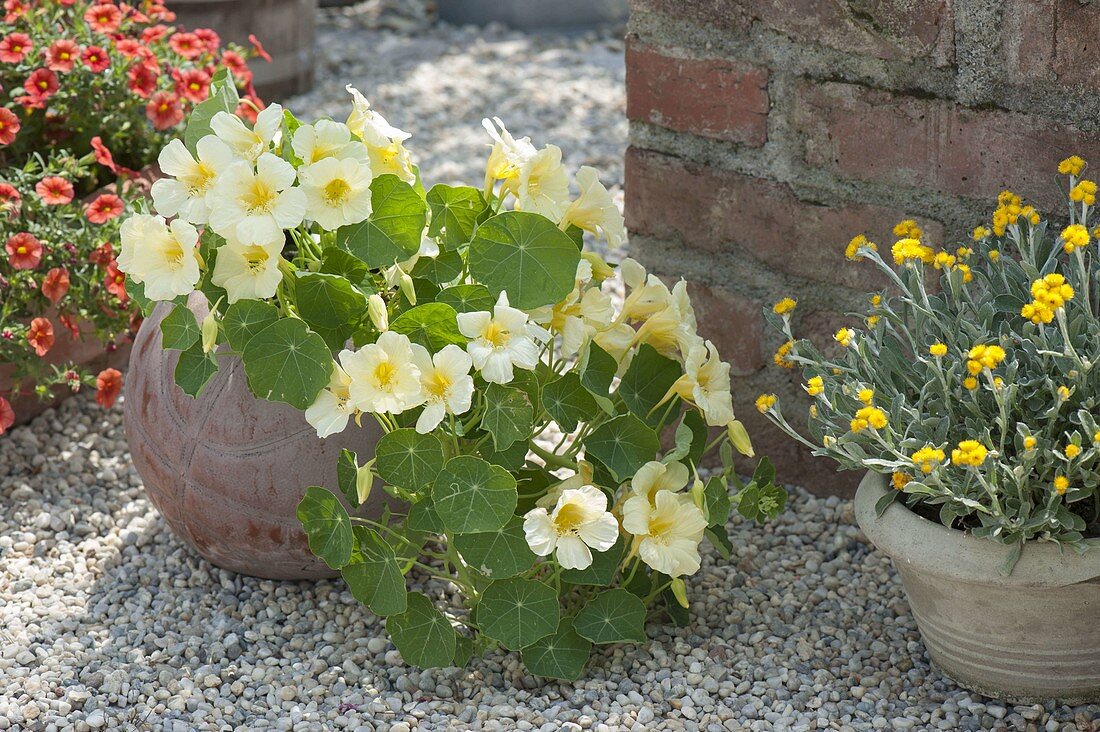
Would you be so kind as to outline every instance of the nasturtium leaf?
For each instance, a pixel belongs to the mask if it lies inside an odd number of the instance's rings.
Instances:
[[[581,362],[580,373],[581,383],[594,395],[598,397],[608,397],[612,383],[618,368],[616,360],[594,342],[589,344],[589,348]]]
[[[507,522],[514,512],[518,498],[515,478],[506,470],[469,454],[451,458],[439,473],[433,487],[432,497],[437,512],[448,531],[455,533],[478,533],[498,530]]]
[[[407,663],[424,668],[433,667],[449,667],[454,661],[457,641],[456,634],[450,622],[436,608],[428,597],[420,593],[410,592],[407,596],[407,609],[402,613],[389,616],[386,621],[386,628],[399,652]]]
[[[352,283],[357,285],[363,282],[369,273],[369,269],[365,263],[345,250],[335,247],[328,247],[322,253],[320,272],[326,274],[340,275]]]
[[[194,107],[190,113],[184,133],[184,143],[192,153],[196,152],[199,140],[212,133],[210,122],[219,111],[234,113],[239,104],[239,96],[234,82],[227,69],[222,68],[215,73],[210,82],[208,98]]]
[[[372,197],[372,212],[369,221],[394,244],[409,255],[418,253],[426,220],[427,205],[422,197],[413,187],[393,174],[383,174],[373,179],[370,186]]]
[[[316,272],[298,273],[295,283],[295,300],[299,315],[310,325],[320,329],[329,330],[350,329],[356,322],[363,318],[367,308],[367,297],[341,275]]]
[[[454,281],[461,275],[464,264],[462,257],[457,251],[449,250],[444,250],[434,257],[423,256],[419,258],[410,274],[414,277],[424,279],[439,285],[443,285]]]
[[[430,352],[435,353],[450,344],[465,346],[467,340],[458,329],[456,312],[450,305],[434,302],[429,302],[414,307],[401,313],[390,324],[390,329],[408,336],[411,341],[427,348]]]
[[[420,491],[431,485],[444,465],[443,445],[435,434],[421,435],[411,428],[402,428],[383,435],[375,448],[376,459],[375,468],[379,476],[387,483],[414,491]]]
[[[585,451],[597,459],[607,467],[619,481],[628,479],[643,465],[648,461],[653,460],[660,446],[657,434],[635,415],[627,414],[612,419],[596,428],[584,441]]]
[[[481,192],[474,187],[454,187],[441,184],[436,184],[427,192],[427,201],[432,213],[429,235],[434,236],[442,235],[448,247],[454,247],[470,241],[478,219],[488,210]]]
[[[363,526],[353,526],[354,545],[349,560],[341,569],[341,574],[356,600],[370,608],[377,616],[388,616],[405,612],[407,608],[407,599],[404,579],[392,548],[376,531]]]
[[[461,284],[442,289],[436,298],[436,302],[448,304],[455,309],[457,313],[482,312],[491,312],[496,302],[485,285],[476,284]]]
[[[677,430],[677,442],[679,442],[680,427],[690,431],[690,443],[686,455],[688,461],[693,464],[698,465],[703,457],[709,437],[709,429],[703,417],[697,409],[687,409]]]
[[[558,626],[560,614],[558,597],[553,588],[536,580],[515,578],[494,582],[484,591],[478,606],[477,619],[483,632],[510,650],[519,650],[555,632]]]
[[[339,569],[349,562],[353,547],[353,537],[351,519],[335,494],[323,488],[312,486],[307,489],[305,494],[298,505],[296,513],[306,535],[310,550],[330,567],[334,569]]]
[[[704,510],[709,526],[724,526],[729,517],[731,509],[731,503],[728,486],[722,476],[715,475],[706,482],[704,489]]]
[[[533,408],[527,393],[522,390],[491,382],[484,393],[485,410],[480,425],[492,435],[495,448],[501,451],[520,439],[525,440],[530,437],[533,419]]]
[[[231,348],[238,353],[242,353],[253,336],[279,319],[279,311],[275,306],[258,300],[240,300],[228,306],[221,323],[222,329]]]
[[[787,498],[786,490],[771,483],[761,485],[754,480],[747,485],[738,495],[737,509],[740,514],[749,519],[759,522],[775,517],[785,509]]]
[[[637,596],[622,588],[614,588],[602,592],[587,603],[574,620],[574,627],[579,634],[597,644],[628,642],[643,642],[646,638],[644,628],[646,613],[645,604]]]
[[[174,373],[175,382],[185,393],[192,397],[197,397],[205,386],[218,371],[218,364],[213,352],[207,353],[203,351],[201,343],[197,342],[188,349],[180,353]]]
[[[576,372],[570,371],[545,386],[542,393],[542,404],[546,411],[558,424],[564,432],[573,432],[580,422],[591,419],[598,409],[598,405],[589,391],[584,388]]]
[[[530,443],[526,440],[520,440],[499,451],[495,450],[491,441],[483,444],[478,450],[478,454],[490,463],[500,466],[511,472],[518,470],[524,466]]]
[[[516,514],[523,515],[535,507],[536,502],[546,493],[552,479],[556,481],[556,477],[541,467],[526,467],[512,470],[517,479],[517,488],[518,498]]]
[[[473,639],[456,632],[456,642],[455,653],[453,659],[453,665],[459,668],[463,668],[468,664],[472,657],[476,646]]]
[[[217,268],[217,259],[219,252],[219,248],[225,244],[225,239],[208,227],[200,234],[199,245],[199,254],[205,266],[199,281],[196,286],[206,297],[208,303],[213,304],[221,302],[223,306],[228,298],[225,289],[213,283],[213,276]]]
[[[279,319],[252,336],[245,347],[242,358],[250,389],[257,398],[285,402],[303,411],[311,405],[320,391],[328,384],[333,366],[331,352],[321,337],[310,332],[303,321],[295,318]]]
[[[358,472],[357,456],[355,452],[350,451],[345,448],[341,450],[337,465],[337,481],[339,488],[353,508],[359,505],[357,484]]]
[[[733,546],[725,526],[709,526],[705,531],[706,536],[719,552],[724,560],[729,560],[733,551]]]
[[[519,211],[506,211],[486,220],[477,230],[469,249],[468,260],[470,270],[475,279],[486,285],[495,298],[506,290],[511,305],[522,310],[531,310],[558,302],[571,292],[575,284],[576,268],[580,258],[580,252],[570,238],[548,219],[537,214]]]
[[[573,621],[569,618],[562,618],[556,632],[537,641],[523,649],[522,658],[529,671],[535,675],[569,681],[579,678],[590,656],[592,643],[576,632]]]
[[[562,571],[561,578],[563,582],[580,585],[603,586],[610,585],[622,560],[626,545],[625,541],[621,535],[612,547],[604,552],[592,551],[593,563],[586,569],[568,569]]]
[[[162,344],[165,349],[185,351],[200,341],[201,337],[201,331],[195,315],[188,307],[180,305],[173,305],[171,310],[160,323],[160,328],[162,335]]]
[[[370,269],[382,269],[408,259],[414,252],[409,252],[391,240],[372,220],[368,219],[361,222],[340,227],[337,231],[336,238],[337,244]]]
[[[661,593],[661,598],[663,602],[665,611],[668,615],[673,624],[677,627],[685,627],[691,623],[691,616],[689,610],[680,604],[671,588],[667,587]]]
[[[413,531],[423,532],[433,534],[440,534],[444,532],[445,528],[438,514],[435,510],[430,500],[424,499],[415,504],[410,509],[406,521],[407,528]]]
[[[455,545],[468,565],[494,580],[512,577],[529,569],[533,566],[537,558],[527,543],[521,517],[515,516],[499,529],[491,532],[460,534],[454,538]]]
[[[648,344],[643,344],[633,358],[629,367],[622,377],[616,393],[622,398],[629,410],[651,426],[657,425],[667,404],[662,404],[661,408],[655,408],[667,394],[670,388],[682,374],[682,369],[676,361],[664,357]]]

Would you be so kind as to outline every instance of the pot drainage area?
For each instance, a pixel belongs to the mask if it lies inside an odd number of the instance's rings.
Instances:
[[[890,560],[872,549],[855,525],[850,502],[793,489],[789,510],[764,530],[734,515],[730,529],[737,556],[732,564],[718,563],[708,549],[692,598],[692,626],[649,623],[647,644],[613,648],[596,655],[582,681],[548,684],[527,674],[514,654],[493,653],[461,669],[424,672],[407,667],[386,636],[382,622],[357,603],[341,581],[283,583],[249,578],[214,568],[174,538],[145,495],[125,445],[120,406],[104,414],[87,394],[74,398],[0,440],[0,697],[0,729],[303,730],[654,730],[964,729],[1093,730],[1100,706],[1005,705],[960,689],[930,667],[913,618]],[[478,179],[487,146],[480,118],[498,114],[514,133],[561,146],[568,165],[592,164],[606,172],[605,183],[620,186],[626,137],[622,29],[565,34],[526,34],[496,26],[481,29],[429,23],[415,4],[394,1],[321,11],[318,82],[313,92],[286,101],[293,111],[342,118],[349,104],[343,80],[351,80],[393,124],[414,133],[409,145],[429,182]],[[448,587],[412,574],[409,586],[440,596]]]

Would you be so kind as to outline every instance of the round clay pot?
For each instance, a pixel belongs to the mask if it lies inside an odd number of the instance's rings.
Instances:
[[[300,411],[288,405],[256,399],[248,389],[242,363],[235,355],[218,354],[219,370],[196,400],[185,394],[173,381],[178,352],[162,350],[160,324],[170,308],[161,303],[143,324],[132,348],[125,402],[126,432],[134,463],[149,496],[176,535],[217,566],[245,574],[272,579],[312,579],[337,575],[311,553],[296,516],[297,505],[308,486],[322,486],[338,494],[336,466],[342,447],[357,452],[360,464],[371,458],[380,433],[374,422],[364,421],[362,429],[351,425],[344,433],[321,440]],[[377,517],[383,509],[384,491],[376,491],[357,515]],[[201,322],[207,311],[205,299],[200,294],[188,303]]]
[[[885,476],[869,472],[860,483],[855,500],[855,514],[861,529],[880,551],[890,556],[897,569],[931,660],[943,673],[967,689],[1015,703],[1033,703],[1052,698],[1072,705],[1100,702],[1100,548],[1080,554],[1048,542],[1028,542],[1009,576],[1000,573],[1010,548],[922,518],[897,501],[878,518],[874,506],[889,491]]]

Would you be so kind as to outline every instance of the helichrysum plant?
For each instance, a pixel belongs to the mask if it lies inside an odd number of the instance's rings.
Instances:
[[[912,220],[895,227],[896,241],[887,253],[861,235],[847,246],[848,259],[865,261],[883,271],[892,286],[870,296],[868,313],[838,328],[826,355],[807,340],[796,340],[790,327],[795,301],[783,298],[766,315],[786,340],[775,359],[779,365],[802,368],[809,400],[809,440],[789,425],[774,395],[760,395],[756,407],[790,435],[847,468],[886,473],[895,489],[880,502],[880,511],[898,498],[931,519],[1009,545],[1004,571],[1010,571],[1025,542],[1043,540],[1082,550],[1095,543],[1100,532],[1100,429],[1096,418],[1100,388],[1100,294],[1097,287],[1095,209],[1096,183],[1084,177],[1085,161],[1072,156],[1059,164],[1068,192],[1067,224],[1053,228],[1015,193],[1003,191],[989,223],[973,230],[972,241],[950,249],[933,247]]]
[[[594,168],[580,168],[571,185],[558,148],[512,137],[500,121],[486,122],[490,151],[484,180],[475,187],[436,185],[425,191],[405,143],[409,135],[393,127],[352,88],[353,108],[345,123],[324,119],[305,124],[273,104],[252,125],[236,116],[232,86],[216,84],[213,97],[196,108],[183,139],[170,142],[160,158],[171,175],[151,191],[156,213],[138,213],[123,223],[120,261],[136,298],[176,302],[161,326],[165,348],[180,350],[176,380],[195,395],[219,368],[215,351],[239,355],[254,395],[295,405],[323,437],[375,420],[384,433],[373,456],[342,453],[338,488],[353,507],[379,489],[388,492],[388,510],[378,521],[349,515],[334,492],[311,486],[297,510],[313,551],[343,575],[355,597],[381,616],[406,661],[421,666],[464,665],[472,655],[497,647],[520,651],[531,672],[571,679],[580,675],[593,645],[643,641],[646,618],[661,610],[682,623],[705,539],[727,558],[732,549],[725,527],[732,506],[756,520],[773,516],[786,502],[765,460],[747,486],[732,472],[733,448],[751,454],[748,436],[733,414],[728,370],[712,343],[700,338],[684,281],[671,288],[630,259],[616,268],[581,248],[585,231],[617,244],[623,237],[623,220]],[[449,582],[455,596],[406,591],[409,571]],[[202,323],[181,302],[197,288],[212,309]],[[724,467],[706,480],[699,465],[717,451]],[[604,285],[620,277],[629,292],[618,306]]]

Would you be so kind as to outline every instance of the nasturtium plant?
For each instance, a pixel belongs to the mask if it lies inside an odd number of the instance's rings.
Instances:
[[[767,461],[747,485],[733,472],[733,450],[752,456],[747,433],[733,415],[728,366],[698,333],[685,282],[671,288],[628,258],[616,268],[579,245],[582,230],[620,243],[623,219],[592,168],[578,170],[575,198],[557,148],[513,138],[501,124],[486,124],[494,142],[483,187],[424,186],[404,144],[408,136],[390,125],[355,91],[348,121],[302,122],[273,104],[248,126],[227,105],[199,120],[193,148],[212,157],[196,161],[187,220],[138,212],[124,224],[121,261],[132,279],[174,305],[162,323],[165,347],[181,349],[178,383],[192,395],[216,372],[216,351],[238,355],[255,396],[294,405],[324,438],[373,420],[383,432],[372,456],[341,451],[336,486],[308,488],[297,512],[312,551],[342,575],[354,597],[385,620],[392,639],[408,663],[423,666],[461,665],[495,647],[519,652],[534,674],[576,679],[595,645],[644,642],[646,620],[665,615],[682,624],[705,540],[727,559],[734,550],[725,527],[734,505],[758,521],[774,516],[784,505]],[[458,589],[456,606],[408,589],[409,572],[446,581]],[[196,288],[206,295],[211,314],[198,323],[182,303]],[[618,307],[608,292],[619,277],[629,292]],[[381,515],[353,509],[378,504],[378,491],[386,492]],[[703,464],[721,463],[705,480]]]

